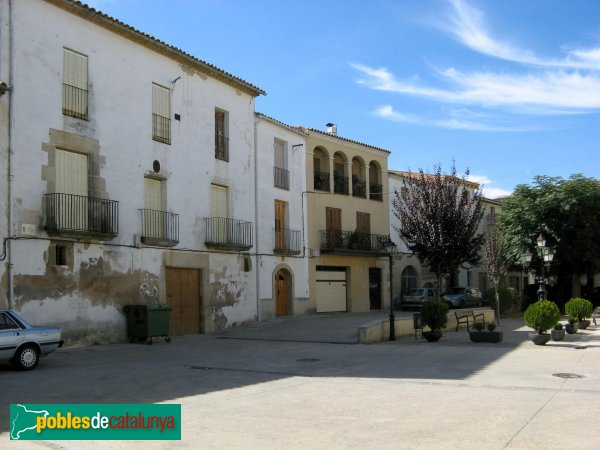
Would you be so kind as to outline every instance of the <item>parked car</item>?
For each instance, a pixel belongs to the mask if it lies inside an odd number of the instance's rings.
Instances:
[[[430,288],[413,288],[406,293],[401,300],[401,309],[418,308],[422,306],[424,302],[429,301],[433,301],[436,297],[434,289]]]
[[[61,329],[54,327],[35,327],[29,324],[15,312],[7,310],[0,310],[0,361],[9,361],[21,370],[32,370],[38,365],[40,357],[51,353],[64,344],[61,338]]]
[[[454,287],[447,290],[442,296],[442,300],[446,302],[450,307],[457,308],[463,308],[469,306],[482,306],[483,300],[483,296],[481,292],[478,288],[470,287]]]

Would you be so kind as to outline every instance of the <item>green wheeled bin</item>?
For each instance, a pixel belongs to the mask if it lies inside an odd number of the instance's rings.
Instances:
[[[164,337],[166,342],[170,342],[169,330],[169,326],[171,306],[158,304],[156,305],[125,305],[124,310],[127,321],[127,331],[130,342],[132,342],[136,339],[144,339],[151,346],[153,337]]]

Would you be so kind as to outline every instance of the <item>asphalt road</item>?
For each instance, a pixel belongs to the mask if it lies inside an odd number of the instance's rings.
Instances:
[[[517,320],[503,321],[504,341],[498,344],[471,343],[465,331],[448,331],[437,344],[411,338],[371,345],[312,342],[302,342],[302,327],[313,339],[319,328],[308,320],[284,321],[263,324],[272,329],[259,339],[243,336],[249,329],[234,330],[225,334],[177,337],[169,344],[159,340],[153,345],[125,344],[62,349],[42,360],[35,372],[17,372],[8,365],[0,367],[3,401],[0,407],[0,446],[4,448],[97,449],[246,448],[341,448],[560,449],[565,448],[600,449],[598,426],[600,418],[600,326],[566,336],[565,341],[538,347],[527,340],[527,329]],[[182,441],[134,441],[9,441],[8,405],[12,403],[160,403],[182,404]],[[563,379],[555,374],[581,377]],[[287,334],[297,339],[285,340]],[[346,335],[345,325],[339,328]]]

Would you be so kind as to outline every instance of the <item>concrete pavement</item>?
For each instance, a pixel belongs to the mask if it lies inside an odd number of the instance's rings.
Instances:
[[[125,344],[61,350],[45,359],[35,371],[28,373],[15,372],[8,366],[0,367],[0,378],[4,400],[0,414],[0,445],[10,448],[96,449],[163,448],[468,448],[555,449],[569,447],[592,449],[600,447],[597,425],[600,415],[600,326],[566,336],[565,341],[537,347],[527,340],[528,331],[519,320],[504,320],[502,328],[506,336],[501,344],[471,343],[465,331],[446,331],[442,340],[434,344],[412,338],[370,345],[355,345],[287,340],[246,338],[224,334],[175,337],[170,345],[158,340],[154,345]],[[28,442],[8,441],[8,403],[123,403],[182,403],[182,442]],[[295,327],[292,336],[319,336],[316,320],[276,321],[262,325],[275,336]],[[575,374],[582,378],[560,378],[554,374]],[[236,332],[251,332],[240,328]]]

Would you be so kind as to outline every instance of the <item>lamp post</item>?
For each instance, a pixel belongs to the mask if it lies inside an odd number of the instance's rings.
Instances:
[[[395,330],[395,320],[393,298],[393,256],[395,252],[396,246],[394,242],[390,238],[387,242],[385,247],[389,257],[389,267],[390,289],[390,296],[389,333],[389,341],[396,341]]]
[[[554,250],[546,246],[546,240],[541,232],[536,241],[536,249],[540,262],[540,268],[539,275],[536,277],[539,284],[539,287],[537,292],[538,300],[545,300],[547,297],[545,271],[544,269],[549,270],[554,256]],[[533,254],[529,251],[527,251],[524,256],[524,263],[527,268],[533,259]],[[531,269],[535,277],[537,275],[535,269]]]

